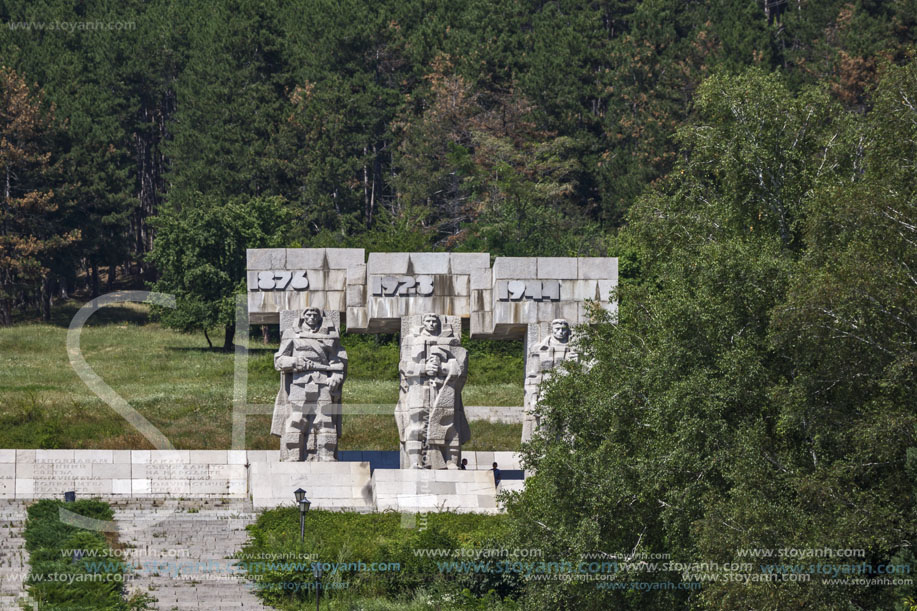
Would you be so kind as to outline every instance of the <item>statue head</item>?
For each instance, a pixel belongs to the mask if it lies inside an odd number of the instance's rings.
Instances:
[[[425,331],[431,335],[440,335],[442,328],[440,317],[437,314],[427,313],[422,318],[422,326]]]
[[[313,307],[309,307],[304,310],[301,317],[301,326],[303,322],[307,328],[312,332],[316,332],[320,329],[323,319],[322,314],[320,309]]]
[[[551,323],[552,334],[553,338],[565,344],[569,339],[571,333],[569,323],[564,319],[554,319]]]

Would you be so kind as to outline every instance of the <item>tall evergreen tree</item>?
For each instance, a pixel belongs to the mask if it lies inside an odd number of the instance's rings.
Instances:
[[[36,5],[17,4],[10,7],[9,19],[43,25],[44,29],[23,29],[10,31],[9,50],[19,64],[40,82],[57,109],[60,137],[56,143],[61,170],[69,179],[60,191],[61,211],[72,225],[81,229],[80,241],[75,252],[78,256],[56,262],[55,272],[71,280],[82,267],[93,295],[101,290],[101,269],[107,266],[110,287],[116,266],[127,264],[130,258],[129,219],[136,203],[129,131],[133,102],[132,82],[125,69],[133,52],[132,36],[140,18],[137,7],[106,0],[80,6],[58,1]],[[67,28],[51,28],[57,23],[68,24]]]
[[[12,324],[12,309],[14,302],[29,294],[34,297],[45,284],[50,262],[55,252],[78,238],[78,231],[63,232],[56,214],[58,207],[54,192],[47,187],[51,173],[51,155],[49,151],[53,126],[53,112],[42,103],[41,91],[31,91],[23,77],[7,67],[0,67],[0,168],[2,184],[0,191],[0,326]]]
[[[188,24],[188,56],[175,83],[176,106],[170,133],[164,148],[169,163],[167,199],[152,222],[157,233],[150,256],[161,276],[155,285],[160,291],[177,293],[179,305],[175,312],[163,311],[163,321],[184,329],[207,329],[217,324],[224,325],[224,347],[231,347],[235,322],[234,295],[244,289],[245,248],[266,245],[284,245],[276,241],[281,230],[276,219],[292,220],[282,215],[280,201],[269,197],[273,186],[266,168],[271,129],[278,121],[286,75],[271,18],[272,3],[255,6],[244,2],[225,2],[214,5],[182,7],[182,13]]]
[[[304,237],[326,232],[338,239],[359,235],[372,227],[395,194],[390,184],[392,145],[391,124],[400,104],[404,62],[398,43],[398,24],[386,20],[385,5],[350,1],[341,3],[301,2],[283,8],[279,18],[282,22],[284,53],[291,65],[296,84],[288,91],[288,105],[274,135],[272,154],[280,192],[300,209]]]

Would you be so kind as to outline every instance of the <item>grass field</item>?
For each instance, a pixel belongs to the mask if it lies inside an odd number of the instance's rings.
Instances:
[[[181,334],[149,321],[145,306],[131,304],[101,308],[82,331],[80,340],[82,355],[95,372],[169,439],[177,449],[223,449],[231,447],[235,355],[209,349],[202,334]],[[141,449],[153,447],[143,436],[84,385],[70,365],[66,349],[67,326],[77,307],[56,309],[56,319],[49,324],[21,323],[9,328],[0,328],[0,448],[76,448]],[[399,438],[392,413],[398,395],[397,364],[392,362],[390,373],[381,379],[366,379],[351,375],[344,385],[344,428],[340,449],[396,450]],[[247,403],[262,406],[263,414],[246,417],[246,444],[249,449],[277,449],[278,439],[269,435],[270,412],[280,379],[272,364],[273,347],[252,341],[247,371]],[[518,384],[497,382],[475,383],[475,378],[487,379],[485,372],[472,370],[463,394],[465,405],[521,405],[523,400],[521,358]],[[469,450],[512,450],[518,447],[522,426],[473,421],[471,443],[463,447]],[[370,369],[378,377],[393,359],[391,345],[377,351],[388,359],[376,361]],[[507,358],[499,357],[490,360],[505,368]],[[373,351],[356,351],[364,357]]]

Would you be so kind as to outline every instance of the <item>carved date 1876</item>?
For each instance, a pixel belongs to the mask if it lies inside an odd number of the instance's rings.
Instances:
[[[257,289],[265,291],[272,290],[306,290],[309,286],[309,282],[305,271],[301,270],[294,271],[286,270],[274,270],[270,271],[262,271],[258,272],[258,276]]]

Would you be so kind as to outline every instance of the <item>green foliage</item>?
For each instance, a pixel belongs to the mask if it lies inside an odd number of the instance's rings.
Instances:
[[[553,379],[543,409],[546,431],[523,450],[526,464],[535,471],[524,492],[509,505],[516,541],[540,539],[552,553],[572,561],[593,553],[665,552],[679,562],[741,562],[740,549],[862,549],[873,566],[890,561],[909,549],[914,533],[914,482],[906,470],[908,451],[917,445],[913,407],[915,347],[914,259],[913,134],[916,63],[891,69],[874,95],[875,110],[859,120],[843,114],[819,89],[793,94],[781,79],[755,70],[738,76],[717,75],[702,84],[696,99],[699,122],[679,132],[685,155],[667,179],[633,208],[622,243],[637,247],[641,279],[620,285],[621,317],[617,325],[603,324],[585,331],[579,375]],[[736,608],[842,607],[890,608],[913,593],[909,587],[836,586],[814,577],[805,583],[705,582],[699,592],[659,591],[633,596],[572,583],[548,587],[530,581],[525,601],[537,606],[557,608]],[[652,579],[682,581],[686,575],[656,573]],[[648,578],[638,570],[620,578]],[[758,563],[785,562],[775,555]]]
[[[496,255],[615,254],[607,249],[609,235],[622,225],[633,202],[673,169],[681,141],[673,136],[711,108],[709,103],[695,104],[699,85],[710,73],[740,73],[750,67],[786,75],[785,86],[793,95],[818,84],[843,108],[864,113],[885,61],[904,62],[912,51],[917,27],[913,0],[763,4],[720,1],[626,0],[506,4],[468,0],[435,7],[419,2],[245,2],[222,0],[201,7],[158,0],[139,2],[49,0],[41,3],[11,3],[0,8],[5,24],[0,49],[5,64],[54,106],[55,121],[45,144],[55,170],[38,181],[58,205],[49,235],[79,237],[71,246],[46,253],[36,278],[12,286],[5,309],[42,307],[45,319],[57,295],[83,289],[98,295],[106,266],[108,290],[121,279],[136,286],[171,271],[150,266],[157,218],[202,205],[199,195],[220,201],[283,197],[295,211],[285,245],[366,247],[371,250],[488,250]],[[183,326],[201,327],[209,314],[186,304]]]
[[[108,503],[94,500],[81,500],[71,503],[41,499],[29,507],[24,537],[26,548],[29,552],[30,572],[27,583],[30,597],[44,609],[64,611],[70,609],[102,609],[114,611],[138,610],[148,608],[144,597],[134,597],[128,601],[123,598],[124,573],[128,570],[122,562],[114,559],[107,540],[99,531],[82,529],[61,521],[62,510],[95,520],[112,521],[113,513]],[[81,554],[73,554],[74,550],[79,550]]]
[[[363,248],[367,252],[422,252],[430,249],[430,232],[411,218],[406,216],[396,216],[383,210],[376,214],[373,227],[367,231],[342,236],[341,231],[321,230],[307,242],[294,242],[293,245],[304,247],[342,247]]]
[[[323,574],[323,599],[331,599],[335,608],[353,608],[346,606],[369,596],[403,601],[410,609],[412,595],[435,601],[449,609],[501,608],[501,598],[511,605],[511,598],[518,590],[518,584],[503,576],[449,573],[439,566],[455,559],[447,557],[432,557],[426,550],[464,550],[471,555],[474,548],[501,549],[506,518],[472,514],[435,513],[417,516],[417,528],[403,528],[401,513],[366,514],[310,510],[306,517],[306,535],[303,543],[299,542],[299,514],[295,507],[265,511],[251,527],[249,543],[236,555],[258,587],[260,596],[267,604],[286,609],[298,608],[314,596],[304,589],[283,589],[282,584],[309,584],[314,581],[312,562],[337,563],[338,571]],[[252,562],[248,558],[286,558],[288,560],[271,563]],[[349,582],[347,589],[334,589],[332,583]],[[376,571],[370,568],[375,561]]]
[[[159,236],[150,257],[163,274],[153,288],[159,292],[175,294],[177,308],[160,310],[160,317],[168,325],[185,331],[204,330],[219,325],[234,329],[236,314],[236,295],[246,292],[246,248],[282,246],[292,213],[281,198],[233,198],[223,202],[214,196],[198,194],[192,206],[164,210],[154,221]],[[224,349],[231,345],[232,337],[227,330]]]
[[[334,599],[327,602],[327,610],[332,611],[427,611],[432,608],[436,609],[451,610],[455,609],[489,611],[487,610],[510,611],[520,607],[510,600],[501,601],[495,593],[488,594],[482,598],[477,598],[465,589],[459,594],[424,589],[414,593],[410,599],[402,600],[396,600],[380,598],[360,598]]]

